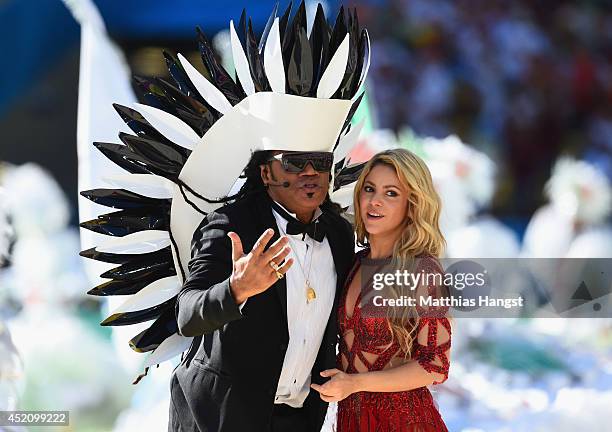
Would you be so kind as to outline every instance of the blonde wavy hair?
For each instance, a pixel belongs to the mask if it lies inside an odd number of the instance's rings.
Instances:
[[[405,149],[392,149],[374,155],[364,168],[356,184],[354,191],[355,223],[357,242],[360,246],[368,246],[368,237],[360,207],[360,198],[366,178],[373,168],[379,165],[385,165],[394,169],[401,185],[408,191],[408,205],[404,228],[396,242],[393,249],[392,266],[397,269],[414,269],[415,261],[418,257],[430,257],[439,258],[443,253],[446,243],[439,226],[439,221],[441,210],[441,201],[434,187],[430,171],[423,160],[413,153]],[[390,306],[387,318],[392,335],[406,356],[410,357],[414,341],[417,336],[418,315],[414,307],[399,308]],[[390,287],[392,295],[399,299],[401,295],[414,296],[416,291],[397,286]]]

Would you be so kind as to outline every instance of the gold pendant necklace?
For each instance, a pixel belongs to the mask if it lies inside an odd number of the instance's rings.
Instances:
[[[312,252],[310,258],[309,268],[308,271],[308,275],[305,274],[303,267],[301,263],[299,263],[302,273],[305,279],[306,300],[308,304],[316,298],[316,292],[310,284],[309,275],[310,277],[310,270],[311,270],[314,251],[314,244],[310,247],[312,247]],[[309,245],[305,241],[306,245],[306,253],[304,259],[304,263],[305,263],[308,255],[308,251]]]
[[[315,299],[316,299],[316,292],[312,286],[311,287],[309,279],[314,253],[314,241],[312,241],[312,252],[311,252],[309,268],[307,277],[305,277],[306,281],[306,293],[307,303],[309,303]],[[306,253],[305,260],[308,253],[308,243],[306,243],[307,249]],[[315,224],[315,234],[316,232],[316,228],[317,226],[315,222]]]
[[[309,246],[305,238],[304,237],[304,242],[306,246],[306,253],[304,259],[305,264],[308,254],[308,248],[312,247],[312,251],[309,264],[308,275],[305,272],[302,263],[296,254],[295,256],[299,266],[302,274],[305,280],[305,288],[306,302],[309,303],[316,299],[316,292],[314,288],[310,284],[309,276],[312,267],[312,263],[314,251],[314,241],[312,246]],[[283,233],[286,237],[287,235],[286,230],[282,229]]]
[[[306,283],[306,293],[307,301],[308,303],[316,298],[316,292],[310,285],[308,281]]]

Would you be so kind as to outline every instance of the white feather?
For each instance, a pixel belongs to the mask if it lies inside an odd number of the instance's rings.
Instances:
[[[264,66],[267,78],[273,91],[279,93],[285,93],[286,80],[283,62],[279,28],[279,20],[277,17],[273,23],[267,38],[264,53]]]
[[[196,70],[186,59],[183,55],[179,53],[178,56],[180,62],[192,83],[203,98],[216,110],[223,114],[232,109],[232,105],[223,94],[220,90],[219,90],[209,81]]]
[[[361,75],[359,81],[359,85],[357,86],[357,90],[353,96],[352,101],[356,100],[360,94],[360,90],[364,84],[367,77],[367,74],[369,70],[371,55],[369,34],[366,29],[367,57],[362,69]]]
[[[134,108],[159,132],[169,140],[176,144],[188,149],[193,150],[195,146],[201,139],[192,128],[178,118],[162,110],[143,104],[135,103]]]
[[[484,216],[466,226],[457,229],[451,232],[447,238],[447,243],[446,256],[450,258],[514,258],[519,255],[520,245],[515,233],[509,228],[499,221],[489,216]]]
[[[96,251],[105,253],[126,254],[142,254],[156,251],[168,246],[170,244],[170,240],[168,231],[158,230],[146,230],[120,237],[113,238],[108,240],[101,245],[96,247]]]
[[[341,83],[345,73],[348,60],[349,48],[349,35],[348,33],[330,61],[321,78],[317,90],[317,98],[330,98],[338,89]]]
[[[113,311],[110,315],[143,310],[161,304],[175,296],[180,291],[181,285],[177,276],[170,276],[155,281],[150,284],[132,296]]]
[[[172,182],[160,176],[149,174],[121,174],[101,178],[103,181],[116,188],[123,189],[148,197],[160,199],[165,199],[172,198],[173,191]]]
[[[255,90],[253,81],[250,72],[249,64],[241,43],[235,30],[233,20],[230,23],[230,37],[232,50],[232,54],[237,75],[244,90],[247,96],[254,94]]]
[[[149,367],[161,363],[174,357],[188,349],[192,342],[193,338],[181,336],[177,333],[174,333],[163,341],[151,354],[146,360],[143,367]]]
[[[366,120],[361,120],[357,125],[353,125],[350,131],[340,138],[338,146],[334,152],[334,161],[338,162],[345,158],[350,152],[353,148],[357,142]]]

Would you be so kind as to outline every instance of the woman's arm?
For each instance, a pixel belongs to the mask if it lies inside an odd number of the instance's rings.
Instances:
[[[389,392],[406,391],[432,384],[434,380],[430,373],[426,372],[416,361],[409,361],[403,365],[381,371],[365,372],[353,374],[348,374],[337,369],[326,370],[321,372],[322,377],[329,377],[332,379],[323,385],[311,384],[311,387],[320,393],[321,399],[327,402],[335,402],[343,400],[351,394],[361,391],[374,392]]]
[[[407,391],[433,384],[438,384],[446,380],[448,373],[450,350],[450,323],[446,317],[440,318],[422,318],[419,323],[418,338],[414,358],[401,365],[386,370],[348,374],[336,369],[328,370],[321,372],[322,376],[332,378],[323,385],[312,384],[311,387],[320,393],[322,399],[327,402],[339,401],[358,391],[377,392],[388,392]]]

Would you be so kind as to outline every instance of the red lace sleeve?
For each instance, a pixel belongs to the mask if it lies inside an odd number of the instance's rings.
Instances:
[[[417,327],[417,337],[413,357],[428,373],[436,373],[442,376],[441,380],[432,382],[439,385],[448,378],[450,363],[449,359],[451,344],[451,326],[448,317],[448,307],[437,305],[430,305],[425,307],[417,307],[419,314],[419,319]],[[426,284],[421,289],[422,293],[433,299],[439,299],[447,294],[447,290],[442,282],[444,274],[440,265],[435,258],[425,258],[419,266],[425,274],[432,275]],[[432,277],[437,273],[438,277]]]

